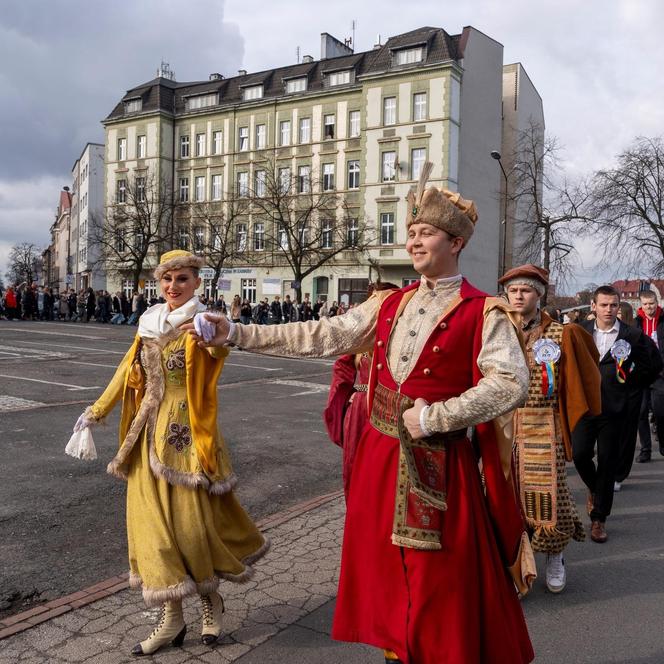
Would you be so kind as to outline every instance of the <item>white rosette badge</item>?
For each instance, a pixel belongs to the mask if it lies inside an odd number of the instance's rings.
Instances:
[[[542,394],[549,398],[554,395],[556,386],[555,381],[555,365],[559,360],[561,356],[561,350],[559,345],[554,341],[550,339],[538,339],[533,345],[533,349],[535,361],[542,366]]]
[[[616,364],[616,375],[619,383],[625,383],[627,377],[627,373],[624,368],[623,365],[625,361],[629,356],[631,352],[631,346],[629,342],[623,339],[618,339],[612,346],[610,350],[611,356],[613,357]]]

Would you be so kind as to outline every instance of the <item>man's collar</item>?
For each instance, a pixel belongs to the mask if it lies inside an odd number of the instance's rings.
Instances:
[[[594,326],[594,330],[596,330],[605,334],[607,334],[613,331],[619,332],[620,326],[620,320],[616,319],[613,326],[608,330],[602,330],[597,326],[597,322],[595,319]]]
[[[438,287],[442,287],[462,280],[462,276],[460,272],[459,274],[449,277],[441,278],[434,281],[428,279],[422,275],[420,280],[422,285],[427,288],[432,290]]]

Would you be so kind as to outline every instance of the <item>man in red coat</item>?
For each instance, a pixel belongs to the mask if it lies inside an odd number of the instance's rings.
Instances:
[[[341,316],[325,320],[270,327],[232,325],[224,318],[206,315],[202,320],[215,326],[199,343],[213,345],[232,343],[249,350],[277,355],[315,357],[374,351],[368,387],[369,424],[365,427],[355,459],[348,500],[339,586],[332,636],[340,640],[366,643],[384,649],[386,660],[414,664],[527,664],[534,656],[514,583],[525,593],[531,580],[534,564],[511,474],[511,411],[527,397],[528,368],[508,305],[475,289],[459,273],[457,257],[473,233],[477,217],[475,206],[454,193],[425,185],[433,165],[427,163],[417,188],[408,195],[407,250],[422,278],[419,283],[372,298]],[[474,427],[474,446],[468,436],[468,427]]]

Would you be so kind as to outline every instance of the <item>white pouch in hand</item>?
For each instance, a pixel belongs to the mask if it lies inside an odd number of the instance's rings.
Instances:
[[[65,453],[76,458],[86,460],[93,460],[97,459],[97,454],[92,434],[89,427],[86,427],[73,433],[65,448]]]

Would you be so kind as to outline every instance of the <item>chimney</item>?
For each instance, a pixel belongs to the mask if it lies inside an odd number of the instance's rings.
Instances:
[[[305,63],[313,63],[314,59],[313,56],[309,55],[304,55],[302,59],[302,62]]]
[[[209,75],[209,80],[212,81],[217,80],[221,80],[225,77],[219,73],[213,73]]]
[[[238,75],[242,76],[246,76],[247,75],[247,71],[245,69],[242,69],[238,70]]]
[[[353,49],[326,32],[321,33],[321,60],[347,55],[353,54]]]
[[[376,42],[373,47],[374,50],[379,49],[382,47],[380,34],[377,34],[376,41]]]

